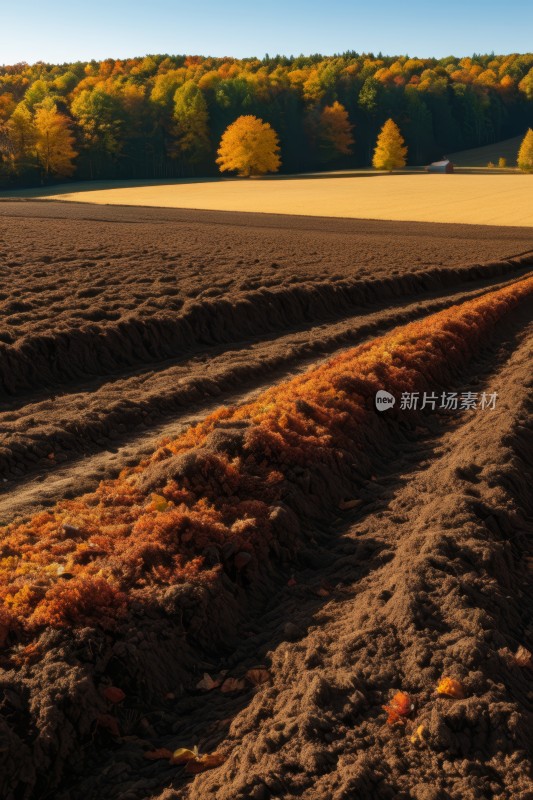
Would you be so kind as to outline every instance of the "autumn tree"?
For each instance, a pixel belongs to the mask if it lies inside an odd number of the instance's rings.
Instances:
[[[206,101],[202,91],[194,81],[190,80],[176,90],[174,97],[174,105],[173,118],[175,125],[173,133],[175,138],[171,145],[170,150],[172,155],[185,158],[192,164],[200,162],[210,150],[209,130],[208,126],[209,120]]]
[[[533,129],[530,128],[526,134],[519,149],[517,161],[519,169],[525,172],[533,172]]]
[[[343,105],[336,101],[332,105],[324,107],[320,114],[318,126],[318,142],[323,161],[330,161],[340,155],[351,155],[354,142],[352,132],[352,126],[349,120],[347,112]]]
[[[384,124],[378,137],[372,163],[375,169],[384,170],[391,172],[395,169],[399,169],[404,167],[406,163],[407,148],[405,145],[404,140],[398,127],[392,119],[388,119]]]
[[[90,171],[91,178],[96,177],[103,169],[106,164],[119,154],[123,146],[122,136],[123,122],[123,110],[117,97],[113,96],[103,88],[98,86],[93,90],[84,89],[75,98],[70,108],[80,130],[82,141],[89,157]]]
[[[533,100],[533,66],[521,81],[519,85],[519,89],[524,93],[529,100]]]
[[[52,176],[65,177],[71,176],[75,169],[73,161],[78,154],[74,149],[74,137],[71,132],[70,121],[66,116],[58,112],[56,104],[44,104],[36,110],[35,117],[36,143],[35,148],[38,160],[42,168],[45,178]]]
[[[221,171],[237,171],[239,175],[245,177],[278,171],[281,164],[277,134],[268,123],[251,115],[246,115],[240,117],[227,128],[222,137],[218,151],[217,163]]]
[[[182,69],[177,70],[170,70],[159,75],[155,79],[150,98],[153,103],[162,108],[170,110],[177,89],[181,87],[185,81],[186,70]]]
[[[8,159],[11,171],[15,173],[22,172],[32,166],[34,166],[34,162],[36,135],[34,121],[31,113],[25,102],[21,102],[15,109],[6,126],[9,139],[9,144]]]
[[[14,111],[17,105],[12,94],[7,92],[0,94],[0,123],[6,122]]]
[[[348,52],[341,55],[251,58],[247,59],[158,55],[120,60],[113,59],[57,65],[44,63],[0,65],[0,108],[2,177],[29,184],[38,177],[33,114],[44,104],[56,103],[58,111],[72,119],[77,145],[76,174],[81,178],[172,178],[192,173],[210,175],[216,167],[212,143],[219,142],[223,131],[242,114],[269,121],[281,141],[284,169],[293,172],[314,170],[337,155],[345,154],[351,133],[339,106],[345,106],[351,122],[356,122],[357,153],[353,166],[370,166],[381,125],[389,116],[399,122],[412,164],[424,164],[445,152],[454,152],[506,139],[531,125],[533,110],[533,53],[414,59]]]
[[[49,93],[49,87],[45,81],[41,80],[36,80],[30,85],[25,94],[24,98],[27,106],[33,111],[37,105],[43,102]]]

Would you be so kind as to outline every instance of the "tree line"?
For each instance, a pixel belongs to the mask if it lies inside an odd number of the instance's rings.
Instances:
[[[122,60],[113,59],[57,65],[41,63],[0,67],[0,181],[5,185],[31,185],[55,179],[164,178],[218,174],[217,153],[224,131],[241,116],[254,116],[269,124],[279,137],[281,172],[291,172],[336,167],[362,167],[371,165],[377,136],[387,119],[392,118],[403,132],[410,165],[424,164],[451,152],[488,144],[522,133],[533,124],[533,54],[477,55],[468,58],[422,59],[351,53],[334,56],[268,57],[261,60],[158,55]]]

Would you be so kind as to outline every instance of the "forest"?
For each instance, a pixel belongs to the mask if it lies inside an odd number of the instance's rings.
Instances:
[[[349,53],[333,56],[270,57],[243,59],[157,55],[121,60],[112,59],[56,65],[43,63],[0,66],[0,183],[4,186],[28,186],[73,179],[156,179],[218,175],[217,152],[223,132],[241,115],[253,115],[270,124],[279,137],[282,172],[370,166],[379,128],[391,117],[399,127],[408,148],[408,165],[420,165],[454,151],[488,144],[523,133],[533,123],[533,54],[480,55],[464,58],[425,59]]]

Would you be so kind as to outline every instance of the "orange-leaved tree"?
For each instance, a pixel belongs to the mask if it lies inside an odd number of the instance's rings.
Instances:
[[[71,122],[65,115],[58,112],[57,107],[54,103],[47,104],[43,103],[36,112],[34,119],[36,138],[35,148],[38,159],[46,178],[52,175],[60,177],[71,176],[75,168],[73,162],[77,154],[73,146],[75,141],[70,128]]]
[[[384,170],[391,172],[395,169],[399,169],[405,166],[406,162],[407,148],[405,145],[404,140],[398,127],[392,119],[388,119],[384,124],[378,137],[372,163],[375,169]]]
[[[533,129],[530,128],[524,138],[520,147],[517,160],[518,166],[523,172],[533,172]]]
[[[347,111],[343,105],[336,100],[332,105],[326,105],[323,109],[320,115],[318,135],[319,143],[322,154],[323,160],[330,160],[339,155],[351,155],[354,142],[352,132],[352,126],[349,120]]]
[[[243,115],[228,126],[222,137],[218,151],[217,163],[221,171],[237,171],[239,175],[245,177],[278,171],[281,164],[278,137],[276,133],[269,124],[252,115]]]

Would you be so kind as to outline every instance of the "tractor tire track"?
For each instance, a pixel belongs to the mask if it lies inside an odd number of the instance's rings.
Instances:
[[[149,370],[108,381],[82,384],[80,390],[32,401],[9,404],[8,411],[0,411],[0,521],[19,515],[54,501],[58,497],[92,489],[103,478],[117,473],[122,467],[137,461],[166,436],[172,436],[205,413],[215,404],[242,401],[272,382],[307,368],[322,357],[408,322],[513,283],[529,273],[527,266],[515,277],[503,282],[493,279],[476,282],[476,288],[452,293],[438,291],[409,302],[399,301],[378,311],[363,312],[336,322],[302,328],[292,333],[236,345],[235,349],[222,346],[180,363],[163,363],[157,371]]]

